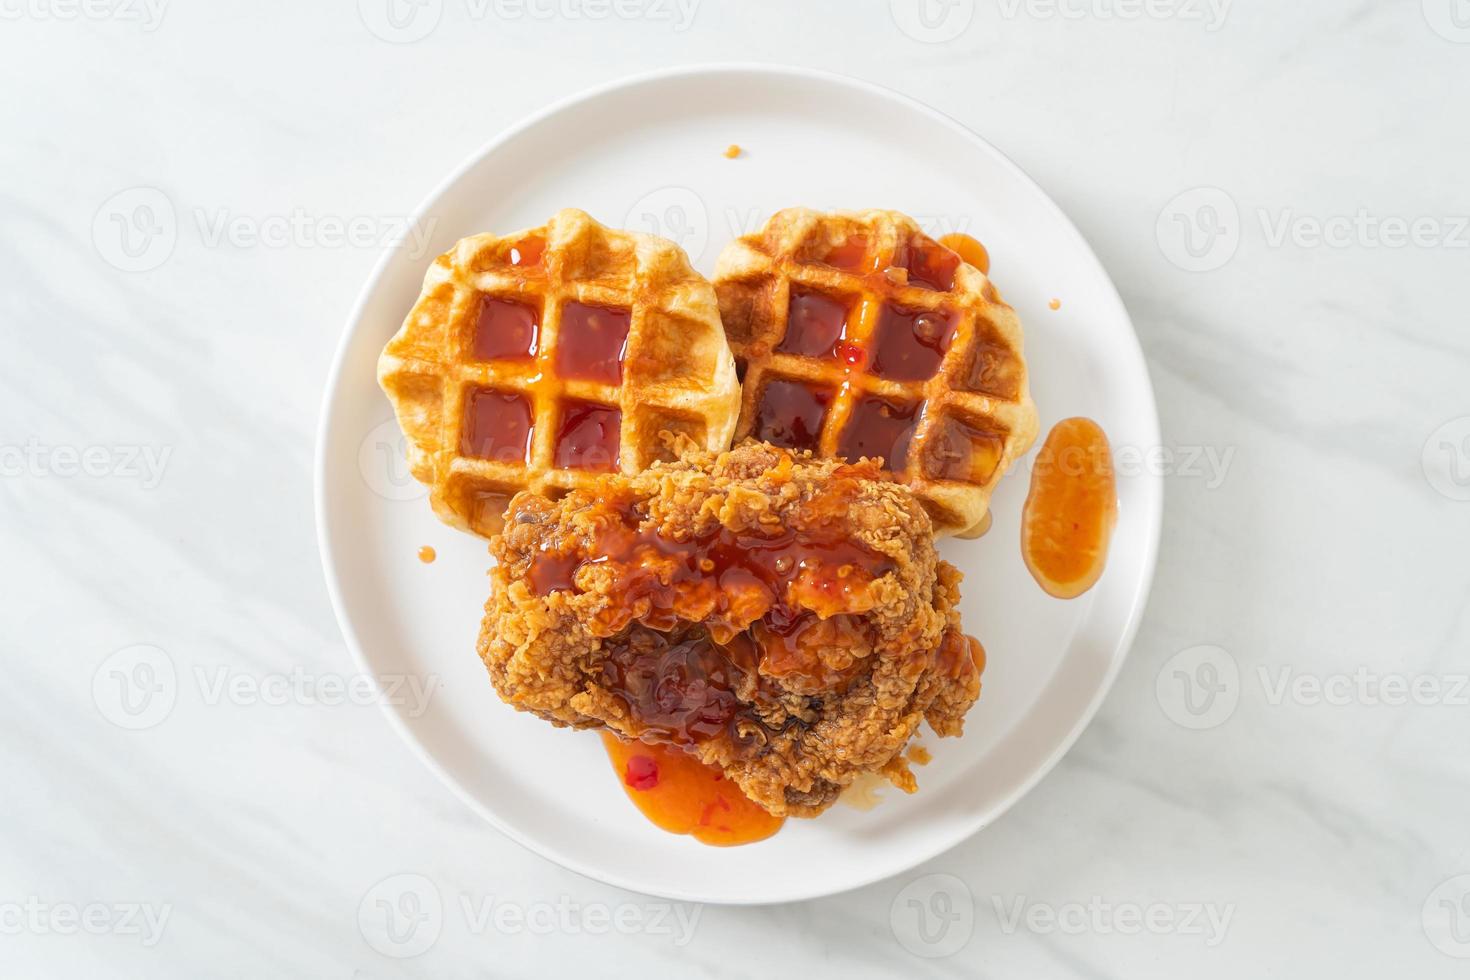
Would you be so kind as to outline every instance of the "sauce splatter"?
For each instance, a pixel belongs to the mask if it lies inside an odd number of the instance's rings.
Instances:
[[[1054,426],[1037,456],[1023,513],[1021,538],[1023,558],[1036,581],[1049,594],[1060,599],[1073,599],[1092,589],[1103,573],[1118,507],[1114,472],[1109,444],[1101,428],[1089,418],[1069,418]]]
[[[418,550],[417,554],[420,561],[426,564],[434,562],[437,556],[435,549],[429,546],[423,546]]]
[[[988,275],[990,271],[990,256],[984,245],[976,239],[966,234],[956,233],[940,237],[939,243],[957,253],[966,262]]]
[[[773,816],[746,797],[734,783],[726,779],[719,770],[701,763],[697,758],[673,746],[626,741],[604,731],[602,738],[615,772],[632,802],[653,824],[671,833],[690,835],[702,843],[717,846],[734,846],[752,843],[771,837],[783,826],[784,818]]]

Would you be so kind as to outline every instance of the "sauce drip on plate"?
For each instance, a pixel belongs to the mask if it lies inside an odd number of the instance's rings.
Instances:
[[[726,779],[719,770],[701,763],[698,759],[675,747],[626,741],[604,731],[602,738],[614,770],[631,801],[654,825],[672,833],[690,835],[702,843],[718,846],[734,846],[752,843],[771,837],[783,826],[784,818],[773,816],[746,797],[734,783]]]
[[[1064,599],[1076,598],[1091,589],[1103,574],[1118,507],[1114,471],[1108,439],[1099,426],[1088,418],[1071,418],[1058,423],[1051,431],[1036,460],[1022,519],[1022,555],[1034,578],[1049,595]]]

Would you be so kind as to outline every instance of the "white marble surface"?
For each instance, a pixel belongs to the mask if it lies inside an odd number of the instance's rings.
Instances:
[[[1465,977],[1470,949],[1470,700],[1470,491],[1470,234],[1469,5],[1462,0],[1305,1],[951,0],[920,21],[908,2],[624,2],[605,20],[587,2],[423,0],[392,25],[381,3],[0,0],[0,324],[0,495],[4,508],[0,774],[0,973],[8,977],[849,975],[920,972],[995,977]],[[566,873],[500,838],[446,791],[371,707],[328,686],[354,674],[328,605],[314,543],[310,464],[323,382],[344,316],[393,226],[451,169],[498,130],[553,99],[618,76],[664,65],[753,58],[827,68],[885,83],[958,117],[1012,156],[1069,211],[1115,276],[1150,358],[1168,448],[1224,467],[1172,465],[1158,581],[1133,655],[1101,715],[1058,770],[992,829],[904,878],[804,906],[669,908]],[[370,925],[380,905],[427,883],[443,912],[393,943]],[[130,715],[117,679],[161,682],[171,664],[178,685]],[[333,226],[355,218],[361,241],[344,245]]]

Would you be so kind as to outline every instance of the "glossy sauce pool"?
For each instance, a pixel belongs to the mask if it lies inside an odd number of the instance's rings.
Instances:
[[[1048,594],[1061,599],[1074,599],[1091,589],[1103,574],[1118,507],[1115,478],[1109,443],[1102,429],[1089,418],[1071,418],[1058,423],[1050,432],[1034,464],[1029,494],[1024,505],[1021,536],[1023,557],[1034,578]]]
[[[769,838],[783,826],[784,818],[773,816],[746,797],[737,786],[716,769],[706,765],[678,748],[623,740],[605,731],[601,736],[614,770],[630,800],[654,824],[667,832],[690,835],[702,843],[717,846],[734,846],[752,843]]]

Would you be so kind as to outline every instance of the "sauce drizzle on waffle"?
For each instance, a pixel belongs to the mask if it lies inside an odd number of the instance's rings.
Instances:
[[[760,232],[736,240],[721,254],[715,278],[725,329],[743,379],[742,408],[734,439],[751,437],[828,458],[882,457],[885,468],[919,497],[941,534],[970,532],[981,526],[996,482],[1033,443],[1039,425],[1028,387],[1020,323],[983,272],[965,259],[989,262],[983,248],[953,239],[964,255],[929,238],[912,219],[892,211],[818,213],[800,208],[778,212]]]

